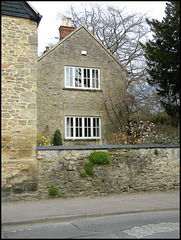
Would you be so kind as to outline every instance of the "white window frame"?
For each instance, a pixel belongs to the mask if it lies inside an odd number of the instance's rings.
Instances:
[[[81,67],[65,66],[64,69],[64,83],[65,88],[82,89],[87,89],[100,90],[100,69],[96,68]],[[86,86],[84,86],[84,71],[85,69],[90,71],[90,87]],[[69,68],[69,72],[70,72],[70,68],[72,68],[73,74],[73,78],[72,80],[73,84],[72,86],[68,86],[67,83],[67,68]],[[77,68],[81,70],[81,85],[78,84],[78,86],[75,82],[75,72]],[[98,71],[98,87],[94,87],[93,84],[93,78],[92,74],[93,70]]]
[[[65,116],[65,139],[75,140],[78,139],[82,140],[83,139],[101,139],[101,118],[96,116],[92,117],[88,116],[84,117],[78,116]],[[76,127],[77,129],[76,122],[76,118],[80,119],[81,117],[82,127],[82,131],[81,129],[82,136],[76,136]],[[90,127],[89,126],[86,128],[91,128],[90,129],[91,136],[84,136],[86,135],[85,130],[85,119],[88,119],[89,117],[91,122]],[[67,127],[67,119],[69,119],[69,123],[72,122],[73,122],[73,136],[67,136],[67,133],[68,131],[70,135],[71,133],[70,129],[72,126]],[[96,119],[96,126],[93,126],[93,119]],[[97,119],[99,119],[99,125],[97,128]],[[99,136],[94,136],[94,130],[95,128],[96,135],[99,135]],[[79,125],[78,128],[80,129]],[[71,119],[72,117],[72,121]],[[78,121],[79,123],[79,120]],[[98,133],[99,131],[99,134]]]

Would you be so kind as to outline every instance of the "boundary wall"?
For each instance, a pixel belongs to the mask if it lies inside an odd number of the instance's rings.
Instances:
[[[58,190],[58,197],[66,198],[68,197],[91,196],[104,196],[114,194],[147,191],[156,191],[172,189],[179,189],[180,185],[180,148],[179,144],[175,145],[162,145],[155,144],[151,145],[112,145],[68,146],[37,146],[37,166],[38,178],[36,183],[37,187],[36,189],[29,189],[26,191],[19,186],[19,191],[14,192],[4,189],[2,199],[4,202],[22,200],[33,200],[46,199],[50,198],[49,193],[50,186],[55,186]],[[85,171],[84,167],[87,162],[89,162],[89,155],[95,151],[101,151],[109,153],[111,156],[111,162],[107,165],[93,165],[94,176],[92,177],[88,175],[82,178],[81,173]]]
[[[60,197],[99,196],[103,195],[116,194],[124,192],[151,191],[174,189],[179,189],[179,178],[180,174],[179,169],[180,168],[179,163],[180,156],[179,145],[164,145],[154,144],[152,145],[108,145],[86,146],[56,146],[38,147],[38,156],[37,156],[39,168],[39,198],[48,198],[49,187],[53,186],[58,189],[59,198]],[[110,153],[112,159],[110,164],[106,165],[93,165],[94,176],[92,177],[88,175],[81,177],[81,172],[84,172],[84,166],[89,160],[89,154],[95,151],[101,151]]]

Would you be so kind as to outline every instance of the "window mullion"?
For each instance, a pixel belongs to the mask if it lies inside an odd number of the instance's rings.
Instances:
[[[75,125],[75,117],[73,117],[73,138],[75,138],[76,129],[74,128],[76,128]]]

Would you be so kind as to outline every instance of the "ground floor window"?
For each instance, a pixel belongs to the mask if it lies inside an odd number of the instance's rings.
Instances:
[[[65,137],[68,139],[97,139],[101,137],[101,130],[100,132],[101,126],[101,119],[98,117],[78,117],[69,116],[65,117]]]

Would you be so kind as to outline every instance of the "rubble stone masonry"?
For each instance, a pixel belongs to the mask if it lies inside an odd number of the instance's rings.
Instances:
[[[37,152],[36,140],[37,134],[37,82],[37,23],[29,19],[15,17],[2,15],[1,20],[2,33],[1,38],[1,45],[2,51],[1,64],[1,85],[2,89],[1,104],[2,113],[1,120],[2,125],[1,128],[2,136],[1,140],[2,154],[2,188],[3,196],[10,193],[14,194],[19,193],[29,192],[30,194],[37,190],[37,180],[38,172],[36,156]]]
[[[104,195],[134,192],[149,191],[156,191],[172,189],[179,189],[180,166],[179,161],[180,157],[179,146],[175,147],[141,146],[131,145],[133,146],[124,147],[115,149],[107,146],[107,148],[102,148],[99,146],[95,149],[91,146],[93,148],[80,147],[69,149],[64,148],[58,150],[51,149],[43,150],[43,147],[38,149],[39,173],[39,198],[48,198],[49,189],[52,185],[57,188],[59,192],[59,197],[99,196]],[[93,165],[94,177],[87,175],[84,177],[80,174],[85,171],[84,167],[87,162],[89,162],[89,155],[95,151],[101,151],[109,153],[112,159],[109,165]]]

